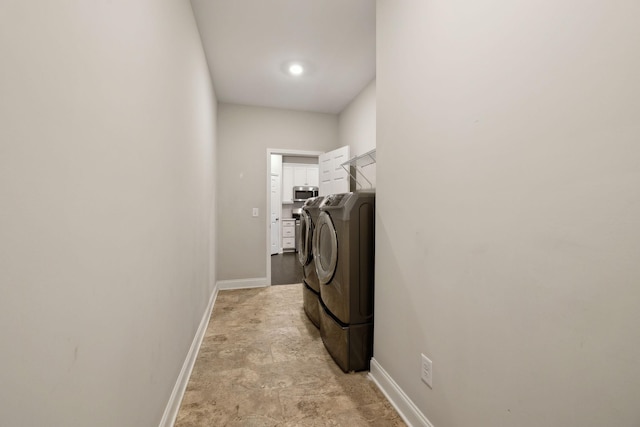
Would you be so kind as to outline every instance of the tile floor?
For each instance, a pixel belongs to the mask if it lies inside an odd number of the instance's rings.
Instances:
[[[402,420],[365,372],[346,374],[339,369],[325,350],[318,331],[307,318],[302,308],[302,284],[253,289],[220,291],[216,300],[210,321],[177,417],[176,426],[381,426],[405,426]]]

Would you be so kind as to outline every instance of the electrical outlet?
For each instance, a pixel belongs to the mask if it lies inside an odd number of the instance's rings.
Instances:
[[[432,383],[432,378],[433,374],[432,369],[432,361],[423,354],[421,354],[421,380],[431,388],[433,388]]]

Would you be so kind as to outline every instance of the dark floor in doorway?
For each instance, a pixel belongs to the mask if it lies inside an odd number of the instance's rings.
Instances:
[[[271,257],[271,285],[277,285],[302,283],[302,268],[298,260],[297,253],[291,252],[284,252],[286,253],[273,255]]]

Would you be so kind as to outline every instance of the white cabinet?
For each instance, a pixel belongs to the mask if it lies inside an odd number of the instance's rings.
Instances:
[[[309,183],[308,185],[318,187],[319,185],[319,167],[316,165],[309,165],[307,168],[307,179]]]
[[[319,169],[317,165],[295,165],[293,169],[293,174],[294,186],[318,186],[319,180]]]
[[[307,180],[307,170],[306,166],[302,165],[304,166],[295,166],[294,169],[294,186],[306,186],[308,185]]]
[[[295,219],[282,219],[282,244],[283,250],[295,250]]]
[[[282,202],[286,204],[293,203],[293,198],[294,176],[294,167],[291,165],[283,164],[282,185]]]

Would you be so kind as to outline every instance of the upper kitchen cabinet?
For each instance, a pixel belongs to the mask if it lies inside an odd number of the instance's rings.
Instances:
[[[294,186],[319,186],[319,169],[317,165],[298,165],[293,167]]]

